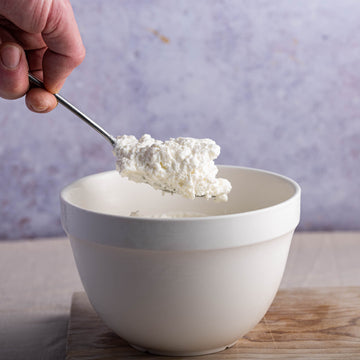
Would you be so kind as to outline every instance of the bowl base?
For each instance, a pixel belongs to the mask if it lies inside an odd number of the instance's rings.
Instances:
[[[223,346],[211,349],[206,349],[206,350],[190,352],[186,351],[163,351],[155,349],[148,348],[144,348],[133,344],[129,344],[130,346],[139,351],[156,355],[169,356],[197,356],[210,354],[219,352],[231,347],[235,345],[238,341],[237,339],[236,341],[230,344]]]

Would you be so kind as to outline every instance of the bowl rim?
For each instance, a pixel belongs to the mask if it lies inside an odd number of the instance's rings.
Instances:
[[[85,209],[66,200],[65,195],[66,191],[86,178],[117,172],[115,170],[97,173],[83,177],[66,186],[60,193],[61,215],[61,221],[63,228],[70,239],[84,240],[99,244],[131,249],[180,251],[211,250],[231,248],[258,243],[280,237],[294,231],[300,220],[300,210],[301,188],[295,181],[287,177],[270,171],[245,167],[220,165],[219,168],[228,168],[265,173],[282,179],[293,186],[294,192],[289,198],[276,204],[259,209],[238,213],[187,218],[156,218],[109,214],[102,212]],[[200,240],[198,234],[203,234]]]
[[[207,220],[217,218],[228,218],[233,217],[246,216],[249,214],[254,214],[268,211],[271,209],[286,205],[287,203],[291,202],[296,198],[301,196],[301,188],[299,184],[291,178],[272,171],[255,168],[232,165],[216,165],[220,169],[225,168],[245,170],[248,171],[257,172],[273,176],[286,181],[292,185],[294,189],[294,193],[287,199],[278,203],[258,209],[236,213],[226,214],[220,214],[197,217],[171,218],[158,218],[146,216],[116,215],[104,212],[86,209],[69,201],[64,198],[64,194],[72,187],[86,179],[113,173],[118,173],[118,171],[114,170],[103,171],[98,173],[90,174],[80,178],[66,185],[60,192],[60,200],[73,207],[86,212],[117,218],[123,218],[135,220],[148,221],[154,222],[155,221],[163,221],[161,222],[174,221],[178,222],[187,221],[196,221]]]

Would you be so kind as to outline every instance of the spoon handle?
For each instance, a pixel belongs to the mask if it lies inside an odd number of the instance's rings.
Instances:
[[[108,140],[113,147],[115,146],[116,142],[116,138],[110,134],[106,131],[89,117],[78,109],[63,97],[59,94],[53,94],[59,103],[69,110],[98,132],[107,140]],[[38,79],[29,73],[29,81],[34,85],[40,88],[45,89],[44,84]]]

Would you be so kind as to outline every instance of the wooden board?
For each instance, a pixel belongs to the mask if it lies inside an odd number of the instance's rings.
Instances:
[[[220,353],[197,357],[189,357],[185,359],[207,360],[212,359],[308,359],[360,359],[360,287],[338,287],[332,288],[293,289],[279,291],[271,307],[261,322],[234,346]],[[75,293],[72,300],[71,314],[68,332],[66,360],[92,360],[99,359],[106,360],[143,358],[148,359],[166,359],[166,357],[146,354],[134,350],[108,328],[98,317],[89,303],[85,293]]]

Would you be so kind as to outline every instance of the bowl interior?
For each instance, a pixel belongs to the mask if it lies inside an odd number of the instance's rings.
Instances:
[[[164,194],[146,184],[135,183],[122,177],[115,171],[111,171],[93,175],[83,178],[65,188],[61,195],[65,201],[75,206],[86,210],[113,215],[127,216],[136,211],[138,216],[145,217],[161,216],[165,214],[182,217],[180,214],[209,216],[241,213],[269,207],[284,202],[294,196],[299,190],[298,185],[288,178],[269,172],[254,169],[226,166],[219,166],[219,177],[226,177],[232,184],[232,190],[228,202],[220,202],[198,198],[194,200],[186,199],[178,195]]]

